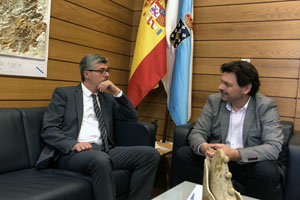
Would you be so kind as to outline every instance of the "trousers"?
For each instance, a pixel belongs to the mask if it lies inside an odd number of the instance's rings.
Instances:
[[[151,199],[153,185],[157,168],[159,163],[160,156],[157,150],[151,147],[145,146],[134,146],[128,147],[118,146],[110,149],[108,153],[101,151],[102,147],[92,144],[93,148],[90,150],[80,152],[74,151],[67,155],[61,154],[55,164],[55,168],[80,172],[87,175],[90,175],[92,179],[94,195],[96,200],[104,199],[107,200],[116,200],[116,195],[115,184],[113,176],[113,170],[124,169],[130,170],[132,172],[130,184],[130,189],[128,199],[132,200]]]

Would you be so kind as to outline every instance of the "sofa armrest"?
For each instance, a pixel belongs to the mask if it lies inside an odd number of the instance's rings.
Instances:
[[[285,199],[292,200],[298,200],[300,195],[299,184],[300,186],[300,172],[299,168],[300,164],[300,132],[295,132],[293,136],[291,138],[289,144],[288,154],[287,173],[286,182],[284,192]]]
[[[182,170],[178,163],[178,159],[176,156],[177,150],[184,146],[188,146],[189,145],[188,140],[188,136],[194,125],[194,123],[189,123],[184,125],[178,126],[176,126],[174,130],[173,149],[172,154],[172,158],[171,175],[170,186],[173,187],[181,182],[180,175],[181,172],[182,174]]]
[[[156,129],[154,125],[154,124],[149,123],[145,122],[137,122],[123,121],[115,120],[114,123],[114,137],[115,145],[118,146],[135,146],[137,145],[150,146],[154,147],[155,143]]]

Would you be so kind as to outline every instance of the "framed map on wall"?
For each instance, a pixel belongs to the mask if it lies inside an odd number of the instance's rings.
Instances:
[[[9,75],[43,77],[47,77],[48,48],[49,38],[49,26],[50,20],[51,0],[0,0],[0,70],[0,74]]]

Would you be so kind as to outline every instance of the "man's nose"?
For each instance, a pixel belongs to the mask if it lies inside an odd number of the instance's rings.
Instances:
[[[224,89],[224,85],[225,84],[221,83],[218,88],[219,90],[223,90]]]

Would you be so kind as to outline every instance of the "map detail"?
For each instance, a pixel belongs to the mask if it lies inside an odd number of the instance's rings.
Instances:
[[[30,57],[44,59],[46,55],[47,39],[47,33],[46,35],[47,27],[47,0],[0,0],[0,54],[5,54],[9,55]]]

